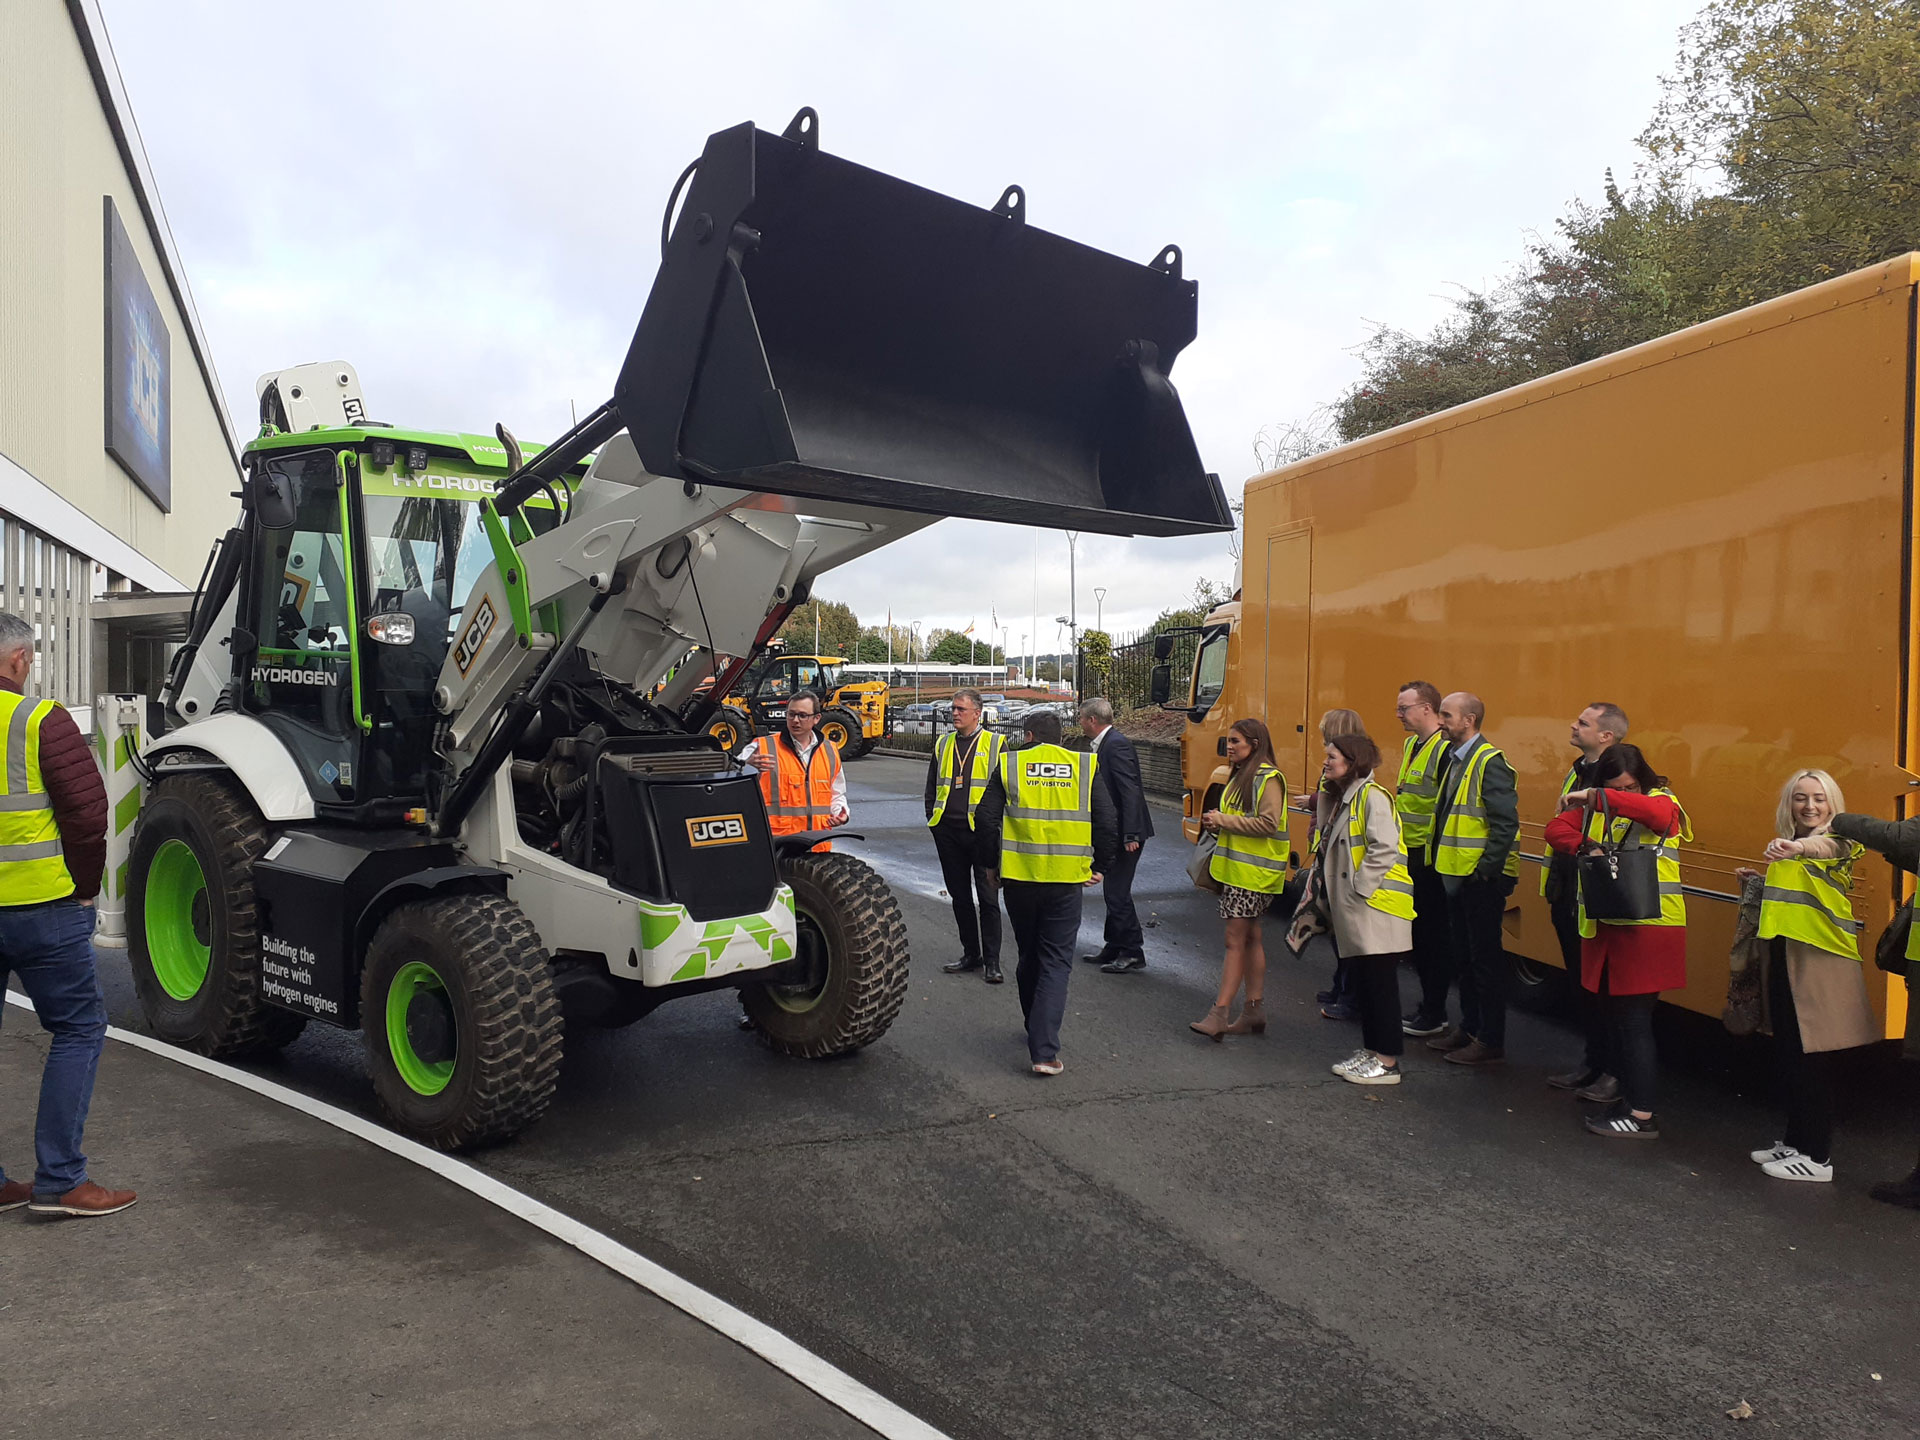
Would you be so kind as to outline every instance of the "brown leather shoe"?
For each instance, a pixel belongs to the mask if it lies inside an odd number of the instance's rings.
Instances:
[[[16,1209],[28,1204],[31,1198],[31,1186],[25,1181],[9,1181],[0,1186],[0,1212]]]
[[[1448,1052],[1458,1050],[1466,1047],[1473,1042],[1471,1036],[1458,1026],[1450,1026],[1441,1034],[1427,1041],[1427,1047],[1435,1051]]]
[[[66,1217],[92,1217],[108,1215],[125,1209],[136,1203],[137,1195],[132,1191],[106,1189],[90,1180],[59,1196],[32,1198],[29,1207],[31,1214]]]
[[[1464,1046],[1447,1053],[1443,1058],[1449,1063],[1477,1067],[1490,1065],[1504,1060],[1504,1050],[1493,1048],[1476,1039]]]

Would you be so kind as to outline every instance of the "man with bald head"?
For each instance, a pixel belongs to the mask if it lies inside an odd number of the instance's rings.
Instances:
[[[1442,699],[1439,715],[1447,740],[1427,859],[1438,874],[1445,892],[1451,956],[1459,988],[1462,1023],[1427,1042],[1450,1062],[1473,1068],[1504,1060],[1507,979],[1501,925],[1507,899],[1514,889],[1519,865],[1517,795],[1514,771],[1501,752],[1484,738],[1485,705],[1471,692],[1453,692]]]

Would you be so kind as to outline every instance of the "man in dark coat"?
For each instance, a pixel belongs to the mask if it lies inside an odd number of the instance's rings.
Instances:
[[[1145,969],[1143,931],[1130,890],[1145,841],[1155,833],[1143,786],[1138,756],[1130,739],[1113,727],[1114,712],[1110,701],[1100,696],[1086,701],[1079,710],[1080,725],[1099,761],[1095,779],[1105,786],[1119,820],[1123,845],[1113,866],[1104,872],[1103,889],[1106,911],[1101,951],[1081,957],[1089,963],[1099,963],[1105,973],[1127,973]]]

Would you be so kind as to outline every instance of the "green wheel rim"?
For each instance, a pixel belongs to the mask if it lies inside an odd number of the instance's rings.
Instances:
[[[186,842],[172,838],[161,845],[148,868],[144,904],[144,922],[148,953],[156,978],[168,996],[179,1001],[191,1000],[204,986],[211,962],[210,919],[206,882],[198,857]]]
[[[457,1062],[457,1031],[455,1040],[456,1054],[453,1059],[431,1062],[422,1059],[415,1050],[407,1026],[409,1008],[415,996],[422,993],[446,994],[445,984],[435,970],[424,962],[415,961],[404,964],[396,974],[387,992],[386,1007],[386,1029],[389,1051],[399,1076],[416,1093],[426,1096],[437,1095],[451,1082]]]

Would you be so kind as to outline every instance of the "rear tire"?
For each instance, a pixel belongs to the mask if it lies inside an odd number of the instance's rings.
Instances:
[[[1560,968],[1507,951],[1511,970],[1508,999],[1512,1007],[1527,1013],[1552,1016],[1570,1012],[1574,1001],[1573,988],[1579,981]]]
[[[825,711],[818,725],[818,736],[833,745],[843,761],[859,758],[862,730],[856,717],[843,708],[831,708]]]
[[[194,773],[161,781],[143,806],[130,849],[126,922],[131,973],[142,1010],[157,1037],[211,1057],[229,1058],[274,1051],[290,1043],[305,1029],[306,1017],[267,1004],[261,996],[259,930],[252,866],[273,838],[266,824],[235,780]]]
[[[880,1039],[897,1016],[907,993],[910,956],[905,924],[891,890],[872,868],[854,856],[834,852],[805,854],[782,862],[782,877],[794,890],[799,931],[799,958],[813,963],[812,975],[797,984],[752,983],[742,987],[742,1007],[768,1047],[785,1054],[816,1060],[846,1054]]]
[[[462,1149],[506,1140],[540,1118],[555,1093],[563,1048],[563,1022],[546,952],[524,912],[502,895],[462,893],[400,905],[381,922],[369,947],[362,982],[362,1025],[377,1098],[394,1128],[440,1150]]]
[[[725,705],[719,707],[709,721],[705,733],[717,739],[729,756],[734,755],[754,738],[754,724],[747,712],[737,707]]]

